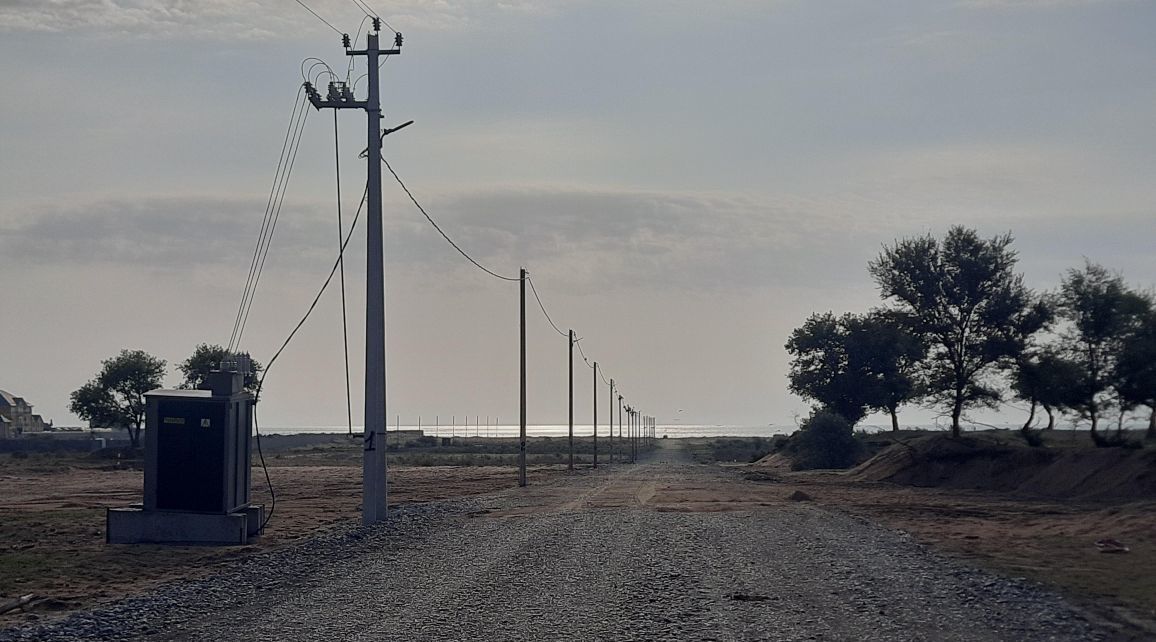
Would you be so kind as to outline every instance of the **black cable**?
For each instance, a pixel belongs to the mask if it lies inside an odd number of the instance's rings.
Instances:
[[[560,330],[556,324],[552,320],[545,308],[543,303],[538,294],[531,278],[527,275],[527,280],[531,287],[532,292],[539,305],[539,306],[547,320],[559,335],[568,337],[569,334]]]
[[[515,282],[520,280],[520,277],[509,277],[498,274],[487,268],[474,259],[452,240],[440,227],[417,200],[384,157],[381,160],[410,199],[427,220],[451,246],[470,262],[483,271],[497,278],[502,280]]]
[[[575,340],[575,342],[579,349],[580,354],[583,360],[587,366],[593,368],[593,366],[585,354],[581,346],[581,339]]]
[[[264,382],[273,365],[297,333],[306,322],[338,270],[346,248],[356,227],[368,193],[368,183],[348,233],[341,245],[338,258],[330,272],[305,314],[266,365],[256,388],[254,398],[254,428],[259,458],[269,490],[271,498],[271,506],[261,525],[262,531],[270,520],[275,510],[276,496],[271,482],[261,446],[261,437],[256,408],[263,388]]]
[[[335,32],[340,35],[344,35],[343,33],[329,22],[323,18],[301,0],[294,0],[313,15],[319,20],[330,28]]]
[[[297,130],[293,133],[295,138],[287,167],[284,173],[280,191],[271,220],[265,245],[250,292],[249,299],[237,336],[237,344],[240,344],[247,321],[255,296],[271,244],[287,190],[288,185],[298,152],[305,123],[310,112],[306,107],[302,113]]]
[[[286,130],[273,183],[271,187],[257,244],[254,251],[249,272],[240,303],[228,346],[228,350],[232,352],[243,313],[245,302],[248,297],[261,248],[267,229],[272,204],[280,177],[294,124],[298,118],[298,109],[304,107],[304,101],[302,97],[304,86],[298,88],[298,92],[294,100],[291,118]]]
[[[343,336],[345,372],[345,378],[347,394],[347,408],[348,434],[352,436],[351,384],[350,379],[347,316],[346,292],[343,255],[343,250],[339,256]],[[337,193],[337,215],[339,248],[343,248],[342,239],[344,235],[344,230],[342,218],[342,211],[340,162],[338,126],[338,110],[334,109],[335,160]]]
[[[351,0],[355,6],[364,13],[366,18],[371,18],[375,17],[369,10],[368,11],[364,5],[357,0]]]
[[[361,34],[366,22],[371,18],[368,14],[362,18],[355,36],[351,42],[353,47],[355,48],[360,38]],[[346,83],[349,84],[352,71],[357,57],[355,56],[348,56],[349,60],[347,66],[347,70]]]

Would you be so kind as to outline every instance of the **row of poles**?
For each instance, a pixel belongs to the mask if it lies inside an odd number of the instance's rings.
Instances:
[[[636,463],[640,446],[652,444],[656,423],[653,417],[643,414],[637,409],[625,404],[625,399],[619,390],[617,396],[619,445],[627,440],[629,448],[629,463]],[[519,486],[523,487],[527,485],[526,459],[527,447],[526,379],[526,287],[528,273],[524,267],[520,269],[520,387]],[[568,392],[568,470],[574,470],[574,351],[579,342],[574,330],[567,331],[569,387]],[[593,377],[592,381],[593,469],[598,467],[598,393],[600,373],[598,362],[594,361],[591,366]],[[616,391],[614,379],[602,380],[609,387],[608,424],[610,430],[610,462],[615,460],[614,426],[614,406]],[[627,435],[623,436],[623,414],[624,410],[626,414],[626,427]]]
[[[383,233],[381,201],[382,138],[401,127],[382,130],[381,123],[379,68],[383,57],[399,55],[402,42],[401,33],[395,33],[394,48],[381,48],[379,41],[381,19],[373,17],[373,33],[367,34],[365,50],[353,49],[348,35],[342,35],[346,56],[365,56],[367,67],[367,98],[359,101],[343,83],[330,83],[328,95],[323,98],[307,80],[305,87],[308,99],[316,109],[326,108],[363,110],[367,117],[367,145],[363,154],[367,160],[366,209],[367,248],[363,461],[362,521],[366,525],[386,519],[388,485],[386,461],[386,392]],[[527,270],[521,267],[518,279],[497,274],[479,264],[439,229],[431,217],[431,222],[454,248],[479,268],[493,276],[506,281],[520,281],[520,339],[519,486],[527,486],[526,458],[527,448],[526,300]],[[619,443],[623,441],[623,411],[626,417],[631,462],[637,461],[640,440],[654,436],[654,420],[630,406],[624,406],[624,398],[618,390]],[[572,329],[568,336],[570,352],[569,441],[569,468],[574,468],[573,407],[573,353],[577,340]],[[594,467],[598,462],[598,416],[597,391],[600,372],[596,361],[592,366],[594,373]],[[609,380],[609,424],[611,428],[611,461],[614,457],[613,413],[616,390],[614,380]],[[425,213],[415,199],[414,204]]]

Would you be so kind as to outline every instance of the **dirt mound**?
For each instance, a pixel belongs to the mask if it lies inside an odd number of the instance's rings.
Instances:
[[[785,471],[791,469],[791,460],[781,453],[771,453],[752,463],[751,466],[775,469],[780,469]]]
[[[1096,499],[1150,499],[1156,496],[1156,450],[1097,449],[1047,449],[997,443],[980,439],[954,439],[939,434],[893,445],[849,472],[851,478],[925,487],[944,487],[989,490],[1055,498]]]

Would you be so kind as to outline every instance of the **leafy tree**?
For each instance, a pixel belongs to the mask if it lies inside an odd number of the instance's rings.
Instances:
[[[862,367],[849,338],[849,326],[855,324],[853,315],[836,316],[830,312],[822,314],[813,314],[801,326],[793,331],[785,347],[793,357],[788,375],[790,390],[801,397],[815,401],[825,408],[839,415],[852,424],[856,423],[866,416],[870,403],[871,377]]]
[[[201,344],[195,348],[193,355],[177,366],[185,380],[179,386],[189,389],[197,389],[205,382],[210,372],[218,369],[223,361],[241,356],[249,359],[249,369],[244,378],[244,386],[250,390],[254,390],[259,382],[259,377],[262,367],[260,363],[250,358],[248,353],[231,353],[225,348],[219,345]]]
[[[1149,408],[1149,421],[1146,435],[1146,439],[1156,439],[1156,313],[1151,312],[1142,317],[1134,331],[1123,341],[1116,365],[1115,379],[1117,392],[1124,404],[1130,407],[1145,406]]]
[[[919,392],[918,370],[926,352],[922,340],[912,332],[910,322],[906,317],[887,311],[878,310],[861,317],[854,318],[847,324],[852,354],[861,364],[869,381],[866,388],[868,395],[867,404],[871,410],[888,412],[894,432],[899,430],[897,410],[902,405],[916,398]]]
[[[1011,374],[1011,388],[1016,397],[1028,402],[1030,406],[1029,415],[1022,430],[1027,432],[1034,421],[1037,406],[1041,407],[1048,416],[1048,423],[1045,429],[1052,430],[1055,426],[1055,413],[1071,406],[1074,402],[1076,389],[1081,373],[1079,367],[1059,354],[1055,349],[1045,348],[1028,353],[1017,359],[1015,368]]]
[[[1056,298],[1059,312],[1066,325],[1061,334],[1068,358],[1080,370],[1070,407],[1091,422],[1092,440],[1098,440],[1097,432],[1099,420],[1110,403],[1110,393],[1116,388],[1117,365],[1127,339],[1135,333],[1145,317],[1151,313],[1151,303],[1147,298],[1129,289],[1121,276],[1087,260],[1083,269],[1069,269],[1063,280]]]
[[[842,416],[854,425],[870,411],[886,411],[891,415],[893,429],[898,430],[897,409],[916,395],[915,369],[924,352],[921,342],[909,332],[901,317],[885,311],[876,311],[865,315],[846,314],[836,318],[833,313],[815,314],[792,333],[785,347],[793,357],[789,374],[790,390],[800,396],[817,402],[823,407]]]
[[[942,243],[929,235],[896,241],[868,265],[884,300],[893,300],[913,321],[915,330],[928,346],[929,352],[924,368],[927,396],[950,407],[953,437],[960,435],[960,417],[967,408],[978,406],[996,406],[1001,394],[989,381],[990,375],[1020,349],[1018,337],[1028,334],[1038,315],[1021,275],[1015,273],[1016,253],[1010,247],[1013,240],[1010,234],[982,240],[974,230],[958,226],[950,229]]]
[[[161,387],[166,365],[165,361],[140,350],[122,350],[119,355],[103,361],[101,371],[90,381],[71,394],[70,411],[95,425],[110,427],[123,427],[128,431],[132,447],[139,447],[139,439],[146,408],[144,394],[149,391]]]
[[[792,461],[792,466],[795,470],[845,468],[853,466],[860,451],[860,444],[854,437],[852,424],[844,417],[828,410],[816,409],[801,425],[799,430],[788,445],[788,454]]]

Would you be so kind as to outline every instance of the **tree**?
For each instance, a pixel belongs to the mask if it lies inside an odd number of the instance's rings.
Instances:
[[[823,407],[841,416],[853,425],[866,416],[870,403],[870,377],[859,365],[859,360],[851,354],[854,349],[848,337],[848,327],[854,320],[852,314],[837,318],[831,311],[823,314],[813,314],[798,328],[793,331],[785,347],[793,357],[788,375],[790,391],[801,397],[815,401]]]
[[[1053,348],[1044,348],[1025,354],[1017,360],[1015,368],[1011,374],[1011,388],[1016,397],[1028,402],[1030,406],[1029,415],[1022,429],[1026,433],[1034,421],[1037,406],[1041,407],[1048,416],[1048,423],[1045,429],[1052,430],[1055,426],[1055,413],[1069,407],[1074,403],[1075,393],[1081,373],[1077,365],[1065,359]]]
[[[253,391],[259,383],[259,377],[262,367],[260,363],[250,357],[248,353],[231,353],[225,348],[219,345],[201,344],[195,348],[193,355],[177,366],[185,380],[179,386],[189,389],[197,389],[205,382],[210,372],[218,369],[222,362],[240,356],[249,360],[249,369],[244,378],[244,387]]]
[[[1146,439],[1156,439],[1156,313],[1150,312],[1141,318],[1135,329],[1124,339],[1115,367],[1115,377],[1117,393],[1123,402],[1130,407],[1145,406],[1149,408],[1149,421],[1146,435]]]
[[[1125,286],[1122,276],[1087,260],[1083,269],[1069,269],[1062,282],[1056,300],[1060,316],[1066,323],[1061,335],[1067,356],[1080,370],[1070,407],[1091,422],[1091,437],[1096,441],[1099,420],[1110,403],[1110,394],[1116,386],[1117,365],[1126,340],[1137,330],[1145,316],[1151,314],[1151,301]]]
[[[916,331],[930,350],[923,369],[929,399],[949,406],[952,419],[952,435],[960,435],[960,417],[967,408],[979,406],[996,406],[1001,394],[988,380],[991,374],[1018,351],[1016,335],[1022,335],[1030,328],[1033,315],[1030,292],[1023,284],[1022,276],[1014,272],[1016,253],[1011,248],[1013,237],[1009,234],[984,240],[973,230],[958,226],[950,229],[941,243],[929,235],[896,241],[869,264],[869,271],[879,287],[883,300],[891,300],[912,319]]]
[[[128,431],[132,447],[139,447],[139,439],[146,408],[144,394],[149,391],[161,387],[166,365],[165,361],[140,350],[122,350],[119,355],[103,361],[101,371],[90,381],[71,394],[70,411],[96,426],[113,427],[123,427]]]
[[[927,350],[923,343],[912,331],[909,320],[890,311],[877,310],[856,319],[850,324],[849,335],[852,340],[852,355],[858,357],[868,378],[868,406],[871,410],[888,412],[894,432],[899,430],[897,411],[900,406],[916,398],[919,392],[918,370]]]
[[[887,411],[891,414],[893,429],[898,430],[897,408],[913,398],[916,390],[914,370],[924,351],[921,343],[910,333],[897,315],[881,310],[864,315],[846,314],[838,318],[831,312],[813,315],[792,334],[785,347],[793,357],[789,377],[791,392],[815,401],[823,407],[843,417],[853,425],[862,419],[870,410]]]
[[[846,468],[854,465],[860,449],[860,444],[854,437],[852,424],[839,414],[817,408],[801,425],[799,430],[791,439],[788,446],[788,454],[792,460],[792,468],[796,470]]]

